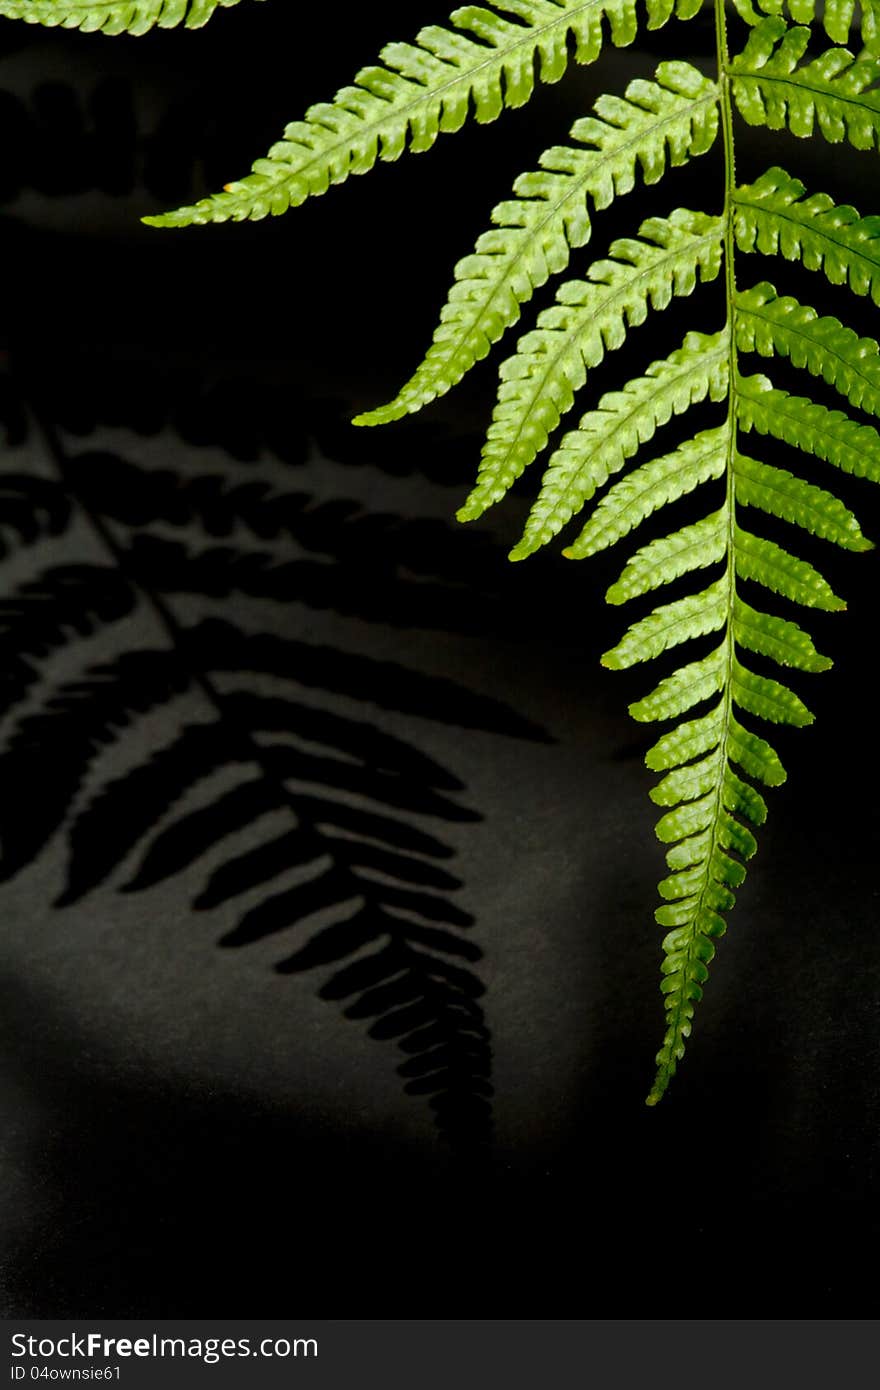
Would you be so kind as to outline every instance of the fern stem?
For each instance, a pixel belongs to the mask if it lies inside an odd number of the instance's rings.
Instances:
[[[734,551],[736,528],[735,503],[735,468],[737,453],[737,423],[736,394],[738,379],[734,217],[736,180],[725,0],[714,0],[717,74],[724,160],[724,201],[722,219],[724,258],[728,368],[728,400],[725,487],[727,614],[723,640],[724,674],[722,693],[722,721],[718,745],[720,752],[711,823],[711,839],[706,858],[706,869],[695,907],[691,932],[673,1008],[669,1011],[663,1047],[658,1055],[656,1077],[645,1104],[655,1106],[664,1094],[680,1059],[693,1010],[689,991],[690,969],[696,959],[702,921],[712,886],[711,868],[719,843],[724,777],[727,769],[735,654],[732,624],[736,597]]]

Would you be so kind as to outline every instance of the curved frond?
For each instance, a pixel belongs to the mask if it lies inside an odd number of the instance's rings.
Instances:
[[[778,296],[774,287],[765,281],[737,295],[735,324],[737,345],[742,351],[754,351],[765,357],[777,355],[789,358],[795,366],[823,379],[856,407],[880,418],[880,348],[874,339],[861,337],[832,316],[823,316],[789,296]]]
[[[805,27],[788,28],[782,19],[770,18],[753,30],[743,53],[731,64],[733,95],[742,118],[751,125],[790,130],[795,135],[806,139],[817,129],[829,143],[847,141],[859,150],[875,149],[880,139],[880,94],[875,88],[880,72],[880,57],[868,56],[857,59],[844,48],[833,48],[799,67],[810,40],[810,30]]]
[[[597,407],[582,418],[576,430],[569,432],[549,459],[538,498],[533,502],[522,539],[510,553],[511,560],[521,560],[549,541],[583,506],[612,474],[618,472],[659,427],[701,399],[722,400],[728,388],[728,344],[726,334],[689,333],[681,347],[664,360],[651,364],[645,376],[631,380],[622,391],[604,394]],[[681,457],[675,464],[680,469],[679,486],[689,477],[688,461]],[[581,540],[564,553],[571,556],[589,552],[581,549]],[[607,520],[609,505],[605,498],[597,511]]]
[[[856,422],[841,411],[829,409],[806,398],[796,397],[774,387],[766,376],[757,375],[739,379],[736,398],[739,422],[745,432],[753,429],[762,434],[769,434],[794,447],[816,456],[847,473],[880,482],[880,436],[873,426]]]
[[[641,466],[609,488],[570,553],[589,554],[616,542],[667,501],[696,489],[703,480],[727,474],[726,496],[721,508],[636,550],[606,598],[619,604],[712,566],[724,564],[723,573],[706,587],[657,607],[634,622],[601,661],[613,669],[631,667],[693,640],[719,634],[709,654],[684,663],[629,709],[638,721],[677,720],[711,701],[709,712],[689,717],[661,737],[646,757],[648,766],[664,775],[651,796],[664,809],[656,834],[667,847],[668,876],[661,882],[657,921],[665,927],[663,977],[667,1024],[649,1104],[658,1102],[682,1057],[713,952],[757,844],[754,832],[767,818],[765,800],[752,783],[775,786],[784,781],[785,772],[771,744],[741,723],[742,717],[803,728],[814,720],[808,706],[784,681],[750,669],[742,655],[751,652],[782,667],[808,673],[823,671],[831,665],[797,623],[748,604],[737,589],[742,581],[759,585],[792,602],[829,611],[844,607],[818,570],[783,547],[745,529],[736,515],[740,506],[779,518],[850,550],[869,546],[850,510],[825,489],[738,452],[736,427],[776,433],[796,447],[832,454],[853,472],[873,444],[874,430],[806,401],[790,411],[799,428],[788,425],[790,398],[762,377],[742,378],[738,374],[728,383],[732,408],[725,425],[704,432],[669,455]],[[743,299],[757,308],[777,302],[768,286]]]
[[[737,526],[734,532],[734,567],[737,578],[749,580],[799,605],[830,611],[841,611],[847,606],[835,595],[829,584],[813,565],[793,555],[783,547]]]
[[[661,606],[631,626],[618,644],[602,656],[602,664],[611,669],[624,669],[645,660],[651,659],[682,643],[722,629],[727,619],[728,587],[726,580],[719,580],[700,592]]]
[[[723,508],[700,521],[667,536],[655,539],[635,552],[619,578],[607,591],[606,600],[616,605],[678,579],[692,571],[712,566],[725,558],[727,547],[727,511]]]
[[[627,328],[643,324],[650,308],[665,309],[676,295],[690,295],[699,280],[708,281],[717,276],[721,262],[721,234],[719,218],[678,209],[668,219],[652,218],[641,225],[639,239],[622,239],[611,244],[611,259],[595,262],[588,272],[588,281],[567,281],[558,292],[556,305],[539,316],[536,329],[520,338],[516,354],[502,365],[499,397],[482,456],[477,483],[458,515],[461,521],[474,520],[505,493],[546,444],[550,433],[574,403],[574,393],[583,385],[588,371],[625,340]]]
[[[522,106],[533,94],[536,65],[542,82],[556,82],[567,68],[569,39],[573,40],[575,62],[592,63],[602,50],[604,18],[614,45],[623,46],[634,40],[639,7],[635,0],[495,0],[492,6],[465,5],[452,14],[449,28],[433,25],[422,29],[413,43],[391,43],[382,50],[379,64],[362,69],[332,102],[311,106],[303,120],[288,125],[282,138],[245,178],[226,185],[226,190],[185,208],[143,220],[157,227],[260,218],[280,214],[352,175],[367,172],[378,159],[394,161],[406,150],[418,153],[430,148],[440,134],[459,130],[472,110],[478,122],[494,121],[504,109]],[[703,0],[646,0],[648,28],[657,28],[671,17],[690,18],[699,11]]]
[[[671,453],[641,465],[611,487],[600,500],[576,541],[563,552],[568,558],[577,559],[592,555],[614,543],[659,508],[690,493],[703,482],[723,475],[727,464],[728,430],[723,426],[702,432]]]
[[[854,515],[839,499],[825,489],[806,482],[786,470],[765,464],[741,454],[736,458],[735,489],[737,501],[799,526],[810,533],[827,539],[848,550],[863,551],[872,548],[871,542],[865,538]]]
[[[836,205],[828,195],[822,193],[807,195],[803,184],[777,166],[765,172],[754,184],[740,186],[735,192],[734,225],[737,246],[743,251],[771,255],[780,254],[787,259],[801,261],[809,270],[822,270],[832,285],[847,285],[857,295],[869,295],[880,306],[880,216],[863,217],[850,205]]]
[[[129,34],[140,35],[155,27],[168,29],[182,25],[191,30],[205,25],[218,8],[226,8],[238,4],[240,0],[0,0],[0,17],[46,26],[79,29],[85,32],[102,32],[109,35]]]
[[[571,251],[586,244],[591,234],[590,209],[601,210],[634,187],[638,167],[646,184],[657,183],[669,166],[677,166],[711,149],[718,129],[717,87],[688,63],[668,62],[659,65],[654,82],[637,79],[628,84],[624,98],[602,95],[594,105],[595,116],[578,120],[570,132],[574,144],[550,148],[540,159],[540,170],[519,176],[513,188],[515,198],[499,204],[491,214],[495,227],[478,238],[475,253],[457,263],[453,285],[427,357],[391,403],[355,417],[354,424],[370,425],[391,422],[451,389],[520,316],[520,308],[549,277],[567,268]]]
[[[734,640],[740,647],[773,660],[779,664],[810,672],[818,672],[830,669],[832,661],[817,651],[811,638],[797,623],[753,608],[737,595],[734,602],[732,628]]]

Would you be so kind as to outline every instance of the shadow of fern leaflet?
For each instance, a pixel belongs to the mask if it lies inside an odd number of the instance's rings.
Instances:
[[[478,531],[452,536],[449,525],[432,519],[407,520],[391,512],[368,512],[356,499],[340,498],[319,502],[308,492],[279,490],[263,478],[237,482],[216,473],[187,477],[171,470],[145,470],[114,454],[88,450],[75,459],[77,493],[104,518],[134,530],[129,553],[141,586],[162,592],[223,597],[234,592],[279,602],[298,601],[314,608],[397,626],[512,635],[521,630],[522,614],[498,592],[498,547]],[[249,539],[293,541],[306,555],[252,547]],[[141,529],[160,524],[187,531],[186,541],[172,541]],[[205,546],[202,537],[230,539],[230,544]],[[199,529],[200,545],[192,546],[193,529]]]

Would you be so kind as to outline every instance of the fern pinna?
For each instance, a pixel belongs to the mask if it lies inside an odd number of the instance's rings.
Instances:
[[[720,280],[725,308],[714,333],[689,331],[677,349],[598,401],[553,446],[522,537],[510,557],[521,561],[552,540],[592,504],[563,553],[578,560],[621,541],[659,510],[715,480],[723,499],[704,516],[636,548],[606,597],[616,605],[685,579],[690,589],[637,619],[602,661],[610,668],[630,667],[700,638],[708,642],[630,708],[636,720],[668,723],[646,760],[662,777],[653,792],[670,873],[660,883],[667,1029],[648,1103],[659,1101],[682,1057],[711,960],[767,811],[762,791],[786,778],[778,755],[751,721],[804,725],[813,719],[805,704],[766,664],[814,673],[831,665],[777,600],[831,611],[845,606],[813,565],[761,532],[760,512],[855,551],[869,547],[852,513],[830,490],[760,457],[762,435],[862,478],[880,479],[880,434],[861,418],[778,388],[766,375],[742,370],[741,354],[783,359],[838,391],[857,412],[880,415],[879,345],[762,281],[744,287],[742,260],[752,253],[784,257],[880,304],[880,219],[864,218],[776,167],[738,184],[734,164],[739,121],[872,150],[880,134],[878,0],[828,0],[819,20],[813,0],[767,1],[714,2],[716,60],[710,73],[681,61],[663,61],[651,81],[634,79],[622,96],[604,95],[571,130],[569,143],[551,147],[492,212],[492,225],[455,269],[455,279],[427,356],[391,402],[359,417],[357,424],[383,424],[417,410],[455,385],[519,319],[525,303],[591,239],[592,218],[639,182],[658,184],[669,170],[714,151],[722,171],[718,204],[712,211],[679,209],[649,218],[560,288],[501,366],[498,396],[476,482],[458,517],[471,522],[501,499],[546,446],[592,371],[650,316],[707,281]],[[145,220],[163,228],[276,215],[404,151],[423,152],[470,117],[485,123],[530,99],[536,81],[558,81],[568,64],[596,61],[606,41],[627,46],[640,29],[696,17],[708,0],[501,0],[457,9],[446,27],[426,26],[411,44],[392,43],[329,103],[312,106],[243,178],[189,207]],[[667,448],[654,434],[696,404],[718,408],[718,422]],[[74,10],[71,5],[21,4],[1,11]],[[727,19],[745,40],[732,56]],[[652,456],[632,465],[644,445]]]

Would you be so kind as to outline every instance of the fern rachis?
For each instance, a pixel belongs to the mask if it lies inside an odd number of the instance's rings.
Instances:
[[[763,16],[746,0],[733,0],[742,50],[731,54],[725,0],[713,0],[716,67],[711,77],[682,62],[660,63],[653,81],[632,81],[623,96],[603,96],[571,132],[571,144],[552,147],[492,213],[492,226],[461,262],[426,359],[392,401],[358,418],[361,425],[395,420],[449,390],[516,325],[524,306],[554,275],[571,274],[501,366],[498,397],[475,487],[458,515],[470,521],[501,499],[544,449],[598,366],[656,312],[715,277],[723,281],[724,317],[710,333],[690,330],[680,347],[598,401],[553,446],[521,540],[510,557],[520,561],[548,543],[592,503],[563,553],[576,560],[604,550],[679,499],[717,489],[702,518],[636,549],[606,597],[617,605],[678,583],[679,593],[636,620],[602,660],[610,668],[631,667],[702,638],[707,651],[690,657],[630,708],[635,719],[669,724],[645,760],[662,778],[652,791],[670,872],[660,883],[667,1027],[649,1103],[658,1101],[681,1059],[709,967],[768,810],[761,790],[786,778],[779,756],[751,722],[806,725],[813,719],[802,699],[765,667],[816,673],[831,665],[797,622],[774,611],[780,601],[832,611],[845,606],[813,564],[762,532],[762,515],[853,551],[870,548],[852,512],[830,489],[762,457],[763,437],[816,457],[826,467],[880,482],[880,435],[866,420],[779,387],[741,360],[744,353],[779,360],[833,388],[853,410],[880,417],[880,350],[876,343],[760,279],[743,287],[752,255],[780,256],[880,305],[880,219],[835,203],[777,167],[738,183],[735,167],[737,120],[869,151],[880,145],[878,0],[826,4],[823,39],[811,0],[791,4],[795,25],[782,16],[782,0],[763,0]],[[498,0],[456,10],[448,28],[429,26],[410,44],[391,44],[332,101],[311,108],[246,176],[213,196],[147,222],[175,226],[277,215],[382,160],[426,150],[473,115],[483,123],[530,99],[535,79],[557,81],[567,67],[570,42],[576,63],[600,57],[604,15],[612,44],[629,44],[644,17],[652,28],[706,8],[696,0]],[[637,183],[662,185],[671,168],[713,155],[722,169],[720,206],[703,211],[665,207],[585,269],[570,262],[590,241],[593,218]],[[717,423],[675,443],[662,432],[699,402],[719,410]],[[0,4],[0,13],[63,11],[76,5]],[[857,23],[865,48],[857,58],[845,47]],[[810,40],[832,47],[808,57]]]

